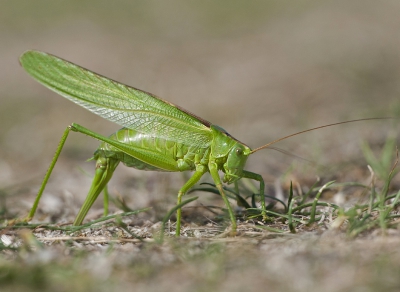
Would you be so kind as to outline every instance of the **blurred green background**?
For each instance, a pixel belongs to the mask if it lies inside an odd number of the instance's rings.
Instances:
[[[316,126],[351,119],[381,116],[397,116],[400,112],[400,1],[254,1],[190,1],[184,0],[162,1],[8,1],[2,0],[0,13],[0,187],[30,196],[23,208],[27,209],[38,188],[65,127],[73,121],[107,136],[120,127],[96,116],[44,88],[28,76],[19,65],[18,58],[25,50],[36,49],[51,53],[113,79],[150,92],[179,105],[224,128],[235,137],[254,148],[285,135]],[[361,155],[359,144],[362,139],[379,145],[395,128],[390,121],[346,125],[299,136],[276,145],[326,165],[348,160]],[[49,198],[55,194],[66,192],[83,200],[90,183],[90,175],[83,174],[81,169],[92,174],[93,164],[83,162],[91,156],[99,143],[81,135],[71,134],[45,195]],[[180,174],[143,173],[120,167],[111,183],[111,189],[124,193],[124,187],[141,191],[143,195],[134,197],[134,207],[147,206],[150,199],[167,192],[173,202],[173,195],[183,182]],[[269,183],[291,165],[292,158],[269,151],[256,153],[249,161],[248,169],[262,174]],[[162,190],[155,182],[163,181]]]

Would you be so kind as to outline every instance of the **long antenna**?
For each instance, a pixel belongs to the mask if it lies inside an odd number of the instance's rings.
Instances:
[[[308,132],[319,129],[332,126],[349,123],[362,121],[375,120],[376,120],[397,119],[393,117],[382,117],[380,118],[369,118],[359,119],[341,122],[325,125],[313,128],[295,133],[278,139],[266,144],[251,151],[249,154],[251,154],[262,149],[268,148],[271,145],[291,137]]]
[[[313,165],[315,165],[317,164],[313,161],[309,160],[297,155],[283,149],[272,146],[267,148],[268,149],[274,150],[286,155],[290,156],[290,157],[298,159]]]

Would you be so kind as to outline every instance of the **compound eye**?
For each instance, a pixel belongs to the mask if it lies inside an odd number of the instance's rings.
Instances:
[[[243,150],[241,148],[237,148],[236,150],[236,154],[239,156],[241,156],[243,154]]]

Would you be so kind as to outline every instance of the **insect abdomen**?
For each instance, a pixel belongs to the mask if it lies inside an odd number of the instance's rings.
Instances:
[[[171,171],[169,170],[177,171],[194,170],[197,163],[208,164],[208,159],[204,156],[207,156],[209,147],[200,148],[198,147],[189,146],[162,138],[158,138],[143,134],[132,129],[122,128],[110,136],[109,138],[131,146],[133,148],[150,153],[148,162],[145,159],[141,160],[125,153],[103,141],[96,152],[103,151],[106,156],[115,158],[119,160],[127,166],[142,170]],[[168,160],[171,166],[168,170],[158,167],[154,161],[161,160]]]

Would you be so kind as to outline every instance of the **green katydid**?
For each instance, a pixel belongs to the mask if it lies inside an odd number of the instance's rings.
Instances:
[[[73,224],[80,225],[94,202],[110,180],[117,165],[121,162],[127,166],[145,170],[166,171],[194,171],[194,175],[179,189],[177,203],[181,203],[182,196],[199,181],[205,173],[209,172],[225,203],[230,217],[232,232],[236,232],[236,218],[221,183],[236,183],[241,178],[248,178],[260,182],[259,194],[261,202],[261,214],[266,217],[264,189],[264,181],[261,175],[244,170],[248,156],[257,151],[266,148],[279,141],[298,134],[329,126],[368,119],[362,119],[331,124],[307,130],[284,137],[253,150],[227,133],[224,129],[196,116],[190,112],[146,92],[114,81],[52,55],[37,51],[27,51],[19,58],[23,68],[35,79],[50,89],[94,113],[124,127],[107,138],[75,123],[68,126],[64,133],[29,214],[27,220],[33,218],[42,194],[70,131],[78,132],[92,137],[102,142],[92,158],[96,160],[95,175],[89,192]],[[176,235],[180,236],[181,216],[181,209],[177,209],[176,218]],[[222,182],[218,171],[225,173]]]

